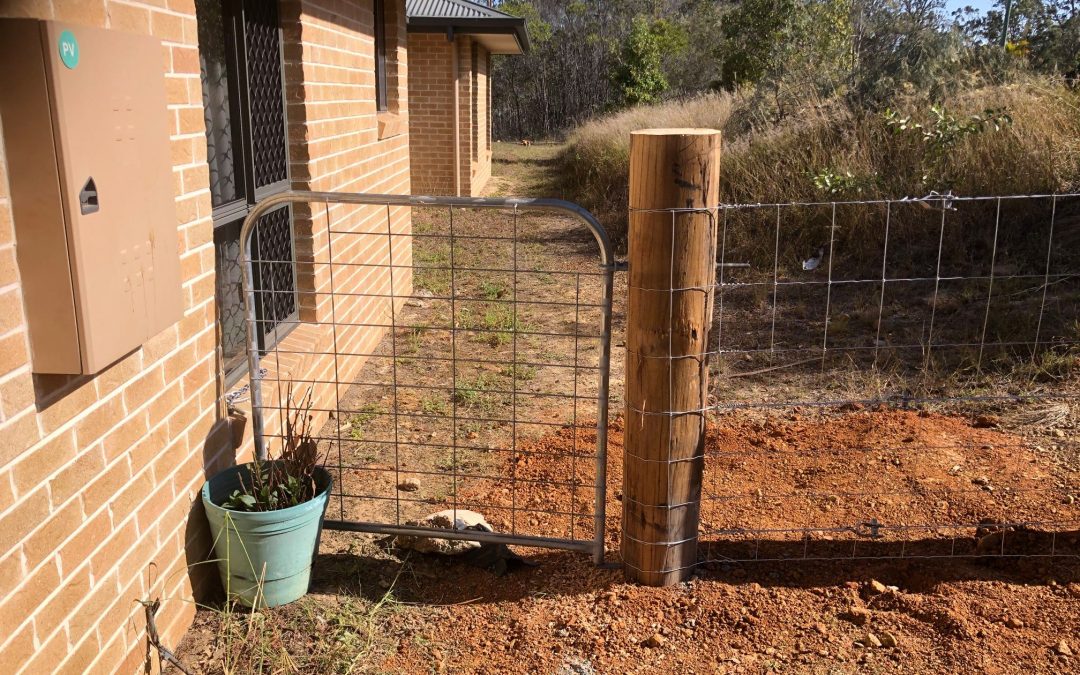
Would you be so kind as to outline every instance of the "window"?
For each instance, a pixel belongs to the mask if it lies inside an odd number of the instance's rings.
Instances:
[[[203,102],[205,115],[216,255],[218,317],[227,379],[234,382],[243,372],[247,348],[246,325],[242,301],[239,233],[244,219],[257,201],[290,188],[280,29],[276,3],[263,0],[196,0]],[[296,321],[297,307],[291,209],[287,205],[263,215],[252,237],[252,260],[256,260],[254,278],[259,345],[263,351],[278,341]]]
[[[382,112],[388,111],[387,68],[386,26],[384,0],[373,0],[375,66],[375,83],[377,111]]]

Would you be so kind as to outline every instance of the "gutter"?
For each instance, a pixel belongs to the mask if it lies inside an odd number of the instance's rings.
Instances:
[[[488,34],[506,34],[513,35],[522,53],[528,53],[530,46],[525,19],[515,17],[501,18],[478,18],[474,19],[442,17],[407,17],[407,31],[419,33],[442,32],[479,35]]]

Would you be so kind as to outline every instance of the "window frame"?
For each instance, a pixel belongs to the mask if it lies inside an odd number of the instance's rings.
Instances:
[[[233,170],[240,194],[235,199],[212,207],[212,217],[215,249],[219,246],[218,235],[245,218],[261,199],[292,189],[291,168],[288,135],[288,110],[285,86],[284,36],[280,23],[279,5],[274,2],[274,10],[278,17],[277,35],[278,59],[281,74],[282,144],[285,155],[285,178],[260,187],[256,186],[256,166],[251,119],[252,101],[250,88],[251,74],[248,56],[249,36],[245,19],[245,0],[201,0],[220,4],[224,36],[233,159]],[[260,357],[279,343],[298,325],[300,306],[296,265],[294,218],[291,206],[284,206],[288,211],[288,222],[291,258],[292,288],[294,296],[293,311],[287,316],[274,319],[264,319],[260,263],[253,264],[256,298],[256,320]],[[225,385],[232,386],[246,374],[247,359],[236,357],[223,364]],[[220,293],[216,293],[217,321],[222,322],[223,303]],[[258,230],[252,236],[253,253],[258,250]],[[251,348],[245,337],[245,353]],[[270,322],[273,326],[268,329],[261,328]],[[248,319],[244,316],[245,336]],[[233,241],[231,233],[224,236]],[[267,0],[248,0],[261,3]],[[245,249],[240,246],[242,258]]]
[[[387,51],[385,0],[372,0],[373,6],[373,22],[375,85],[375,92],[376,112],[381,113],[390,112],[389,103],[387,67],[388,62]]]

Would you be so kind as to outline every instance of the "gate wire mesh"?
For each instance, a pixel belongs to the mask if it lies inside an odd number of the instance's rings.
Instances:
[[[1080,353],[1080,194],[973,198],[945,196],[883,201],[733,205],[717,210],[717,275],[709,353],[710,381],[699,549],[708,563],[759,560],[1078,555],[1080,443],[1077,436]]]
[[[602,562],[612,281],[615,266],[608,237],[585,210],[558,200],[475,199],[293,192],[262,201],[245,224],[245,296],[249,335],[275,330],[274,347],[260,355],[252,336],[249,351],[254,429],[259,456],[273,455],[283,436],[282,411],[290,391],[295,401],[311,390],[320,450],[335,481],[325,524],[330,529],[488,541],[589,551]],[[297,261],[251,259],[259,215],[286,201],[294,205]],[[264,269],[296,266],[300,319],[264,326],[251,309],[269,295],[293,292],[272,287],[277,274],[263,274],[272,286],[252,291],[252,264]],[[424,516],[443,510],[482,512],[496,532],[433,530],[419,526]]]

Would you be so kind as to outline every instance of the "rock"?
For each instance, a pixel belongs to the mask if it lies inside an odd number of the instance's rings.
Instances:
[[[973,427],[978,428],[995,428],[1000,426],[1001,422],[999,417],[992,415],[981,415],[975,419]]]
[[[408,300],[404,303],[406,307],[423,308],[428,308],[429,304],[422,300],[413,298]]]
[[[1017,629],[1024,628],[1025,625],[1023,621],[1010,616],[1005,622],[1005,625],[1009,628],[1013,629]]]
[[[449,509],[428,515],[419,521],[411,521],[406,524],[435,529],[452,529],[460,531],[468,530],[492,532],[493,528],[485,519],[483,515],[473,511],[461,509],[454,511]],[[447,555],[457,555],[480,547],[480,542],[468,540],[451,540],[413,535],[399,535],[394,542],[399,548],[413,550],[422,553],[435,553]]]
[[[884,632],[880,637],[881,644],[885,647],[889,648],[893,648],[897,647],[897,639],[892,633],[888,632]]]
[[[872,594],[879,595],[885,593],[889,590],[887,586],[876,580],[872,578],[868,585],[868,591]]]
[[[1062,656],[1070,656],[1070,657],[1074,655],[1069,645],[1065,640],[1061,640],[1054,648],[1054,652]]]
[[[984,476],[976,477],[972,482],[977,485],[984,487],[990,485],[990,479]]]
[[[647,647],[652,648],[658,648],[666,642],[666,638],[659,634],[660,633],[655,633],[643,642],[642,644]]]
[[[1057,438],[1064,438],[1066,437],[1066,433],[1061,429],[1055,429],[1054,432],[1054,436]]]
[[[861,626],[868,624],[871,616],[869,611],[861,608],[854,607],[848,611],[841,614],[840,618],[854,624],[854,625]]]
[[[874,648],[879,648],[883,646],[882,642],[877,635],[871,632],[866,635],[863,641],[867,645]]]
[[[419,479],[410,477],[403,479],[397,486],[397,490],[405,492],[414,492],[419,490],[421,486]]]
[[[823,635],[827,635],[827,628],[825,624],[820,622],[814,624],[814,628],[819,634]]]
[[[576,657],[570,657],[563,663],[557,673],[557,675],[596,675],[596,670],[588,659]]]

